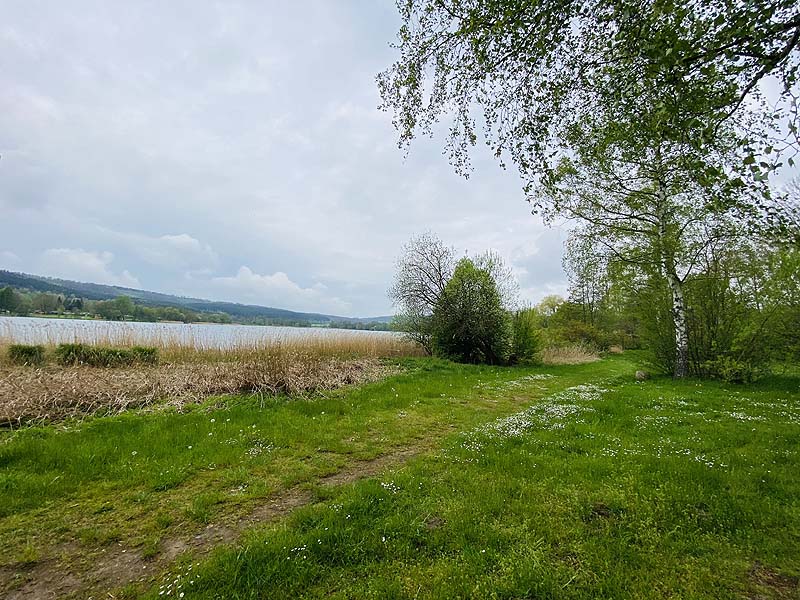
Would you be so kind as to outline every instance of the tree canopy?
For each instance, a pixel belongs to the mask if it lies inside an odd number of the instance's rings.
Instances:
[[[560,215],[590,223],[592,233],[616,258],[659,274],[671,293],[677,377],[688,373],[687,310],[683,287],[706,248],[729,235],[729,223],[745,220],[761,224],[769,210],[778,230],[788,222],[773,200],[767,177],[797,150],[797,105],[795,101],[800,32],[800,12],[794,2],[779,1],[733,4],[719,0],[690,2],[609,0],[595,2],[494,0],[410,0],[398,3],[403,21],[399,36],[400,59],[377,79],[386,109],[393,111],[402,146],[420,131],[430,133],[441,118],[452,121],[446,145],[456,170],[468,174],[470,149],[477,141],[480,122],[486,139],[502,163],[510,157],[524,179],[528,200],[548,220]],[[769,76],[781,83],[776,109],[768,102],[760,85]]]
[[[450,121],[447,149],[456,168],[464,173],[469,167],[469,149],[477,142],[480,125],[498,158],[509,156],[531,184],[555,168],[576,126],[604,129],[608,123],[627,124],[667,139],[703,147],[720,134],[721,124],[733,120],[749,165],[756,168],[755,153],[760,150],[767,155],[782,149],[779,143],[754,134],[777,133],[780,123],[788,122],[789,141],[797,141],[798,107],[794,100],[800,51],[800,11],[792,0],[760,0],[740,4],[721,0],[663,1],[603,0],[591,2],[568,0],[399,0],[398,5],[403,24],[398,34],[400,58],[377,78],[385,109],[393,112],[401,144],[407,144],[419,132],[430,133],[440,118]],[[780,83],[778,109],[771,108],[758,85],[769,76]]]
[[[387,293],[399,311],[394,321],[395,328],[406,333],[410,338],[420,344],[429,352],[433,352],[433,315],[457,266],[455,250],[447,245],[433,233],[429,231],[413,237],[404,246],[397,260],[394,280]],[[472,265],[487,272],[495,285],[503,308],[507,310],[514,310],[518,304],[519,286],[512,271],[496,251],[488,250],[471,258]]]
[[[459,261],[438,302],[433,315],[433,343],[438,354],[463,362],[501,364],[507,360],[510,352],[510,322],[508,313],[504,309],[496,283],[487,269],[478,267],[470,258],[464,258]]]

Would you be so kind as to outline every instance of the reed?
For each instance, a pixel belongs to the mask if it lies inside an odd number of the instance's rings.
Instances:
[[[180,410],[187,405],[201,402],[210,397],[235,394],[298,395],[333,389],[346,385],[375,381],[395,372],[397,368],[373,358],[343,360],[334,358],[300,361],[288,355],[263,355],[257,360],[213,363],[184,363],[123,368],[63,367],[50,366],[42,368],[20,367],[0,367],[0,426],[13,427],[31,423],[51,422],[91,415],[116,414],[132,408],[173,407]]]
[[[293,330],[290,336],[276,337],[275,330],[264,329],[264,336],[254,337],[253,332],[260,332],[257,328],[245,330],[252,335],[244,335],[243,330],[231,329],[224,338],[212,340],[201,334],[203,325],[171,327],[154,326],[145,328],[129,323],[90,322],[97,327],[75,329],[63,323],[56,322],[27,329],[13,328],[8,321],[0,321],[0,364],[7,363],[7,347],[19,343],[36,343],[45,347],[47,356],[51,356],[54,348],[60,344],[84,344],[95,347],[118,348],[157,347],[160,360],[167,363],[209,363],[252,360],[267,355],[290,356],[302,361],[310,357],[361,358],[386,358],[424,354],[422,349],[402,336],[390,333],[319,329]]]
[[[57,359],[56,346],[65,342],[64,331],[56,331],[49,337],[38,336],[36,341],[44,341],[44,363],[34,366],[22,366],[13,363],[8,350],[14,343],[8,327],[0,335],[0,426],[15,426],[25,423],[54,421],[91,415],[117,413],[128,409],[162,405],[181,407],[188,403],[200,402],[211,396],[248,393],[267,394],[305,394],[378,379],[395,370],[382,359],[423,354],[418,346],[397,335],[341,331],[315,332],[283,339],[233,337],[220,347],[213,347],[190,335],[191,330],[182,330],[178,336],[163,328],[145,332],[122,324],[120,328],[86,332],[72,337],[68,342],[113,352],[134,352],[144,346],[157,349],[158,364],[121,365],[114,368],[59,364]]]
[[[600,360],[600,356],[596,350],[585,344],[577,343],[566,346],[551,346],[544,349],[541,353],[541,360],[544,365],[576,365],[590,363]]]

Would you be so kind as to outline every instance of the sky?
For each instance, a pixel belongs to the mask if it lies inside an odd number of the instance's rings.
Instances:
[[[399,148],[390,115],[380,111],[375,76],[397,58],[389,43],[394,40],[400,22],[393,0],[234,2],[161,2],[0,0],[0,269],[138,288],[188,296],[350,316],[387,315],[394,311],[386,295],[402,245],[414,235],[433,230],[460,255],[494,249],[511,265],[520,283],[523,302],[534,303],[547,294],[567,292],[560,258],[567,227],[549,228],[531,214],[516,173],[502,170],[483,147],[477,147],[469,181],[455,174],[442,153],[443,139],[418,138],[408,154]]]

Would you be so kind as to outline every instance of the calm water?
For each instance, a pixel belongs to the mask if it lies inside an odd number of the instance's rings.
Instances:
[[[94,342],[156,344],[160,342],[193,346],[197,348],[227,348],[237,346],[250,346],[268,342],[326,337],[381,336],[395,336],[395,333],[320,328],[203,324],[119,322],[26,317],[0,317],[0,338],[18,343],[33,343]]]

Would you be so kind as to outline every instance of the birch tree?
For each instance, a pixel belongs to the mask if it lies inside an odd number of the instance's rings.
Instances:
[[[748,216],[753,206],[741,198],[742,186],[724,175],[713,164],[725,165],[725,153],[712,153],[703,161],[682,144],[664,143],[651,148],[648,143],[640,145],[632,134],[612,140],[606,139],[600,148],[589,139],[577,143],[572,157],[563,159],[542,190],[543,197],[552,211],[587,223],[582,233],[614,260],[647,272],[658,272],[667,284],[671,295],[675,345],[674,376],[681,377],[688,375],[689,341],[684,283],[700,266],[699,261],[706,249],[738,231],[731,224]]]
[[[692,268],[692,254],[714,237],[728,217],[752,214],[770,203],[769,174],[794,157],[798,117],[795,99],[800,36],[800,11],[795,3],[784,0],[732,3],[721,0],[697,0],[679,4],[662,0],[577,2],[570,0],[406,0],[397,3],[404,23],[399,34],[400,59],[377,79],[386,109],[394,113],[401,146],[409,144],[417,132],[432,133],[439,119],[451,121],[445,147],[456,170],[468,176],[470,150],[477,142],[480,122],[484,137],[504,167],[509,160],[521,173],[532,209],[548,219],[565,216],[586,221],[610,249],[632,263],[657,265],[671,289],[676,346],[675,376],[687,374],[686,308],[682,285]],[[759,85],[768,76],[782,83],[776,108],[767,102]]]

